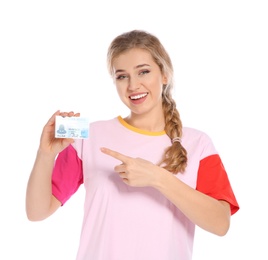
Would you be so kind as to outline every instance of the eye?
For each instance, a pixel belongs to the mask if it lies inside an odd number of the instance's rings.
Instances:
[[[117,75],[116,78],[116,80],[122,80],[128,77],[126,76],[128,75]]]
[[[143,70],[138,74],[140,75],[144,75],[150,73],[150,71],[148,70]]]

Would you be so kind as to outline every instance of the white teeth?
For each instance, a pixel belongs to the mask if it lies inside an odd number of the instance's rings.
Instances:
[[[130,96],[130,100],[131,98],[133,100],[134,98],[134,100],[142,98],[148,95],[147,94],[147,93],[143,94],[142,94],[134,96]]]

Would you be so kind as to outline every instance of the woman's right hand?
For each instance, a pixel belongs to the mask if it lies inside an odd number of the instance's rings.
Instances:
[[[58,109],[52,116],[48,121],[44,127],[41,135],[40,142],[39,151],[40,151],[49,155],[55,156],[70,144],[74,142],[75,141],[71,138],[55,138],[55,124],[56,116],[60,116],[67,117],[65,116],[71,117],[76,116],[74,117],[79,117],[81,113],[74,113],[73,111],[67,112],[60,112]]]

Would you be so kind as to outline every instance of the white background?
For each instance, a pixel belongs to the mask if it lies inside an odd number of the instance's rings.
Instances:
[[[40,260],[75,260],[82,220],[84,190],[82,186],[66,205],[45,221],[34,223],[27,220],[25,212],[25,194],[27,182],[35,157],[42,128],[48,119],[57,109],[79,111],[92,120],[105,119],[127,114],[127,110],[121,103],[106,69],[106,50],[111,40],[120,33],[134,29],[144,29],[158,36],[170,54],[174,63],[176,86],[174,96],[184,124],[205,131],[210,135],[222,158],[241,209],[232,218],[229,233],[223,237],[218,237],[197,228],[193,260],[260,259],[268,259],[267,244],[268,218],[267,209],[267,134],[268,40],[268,9],[265,1],[206,1],[175,1],[171,0],[151,1],[107,1],[28,1],[2,0],[0,4],[0,53],[1,125],[0,129],[1,143],[0,236],[1,240],[0,259],[11,260],[15,259]]]

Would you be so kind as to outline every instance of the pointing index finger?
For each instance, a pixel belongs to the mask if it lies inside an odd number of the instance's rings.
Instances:
[[[100,150],[104,153],[114,158],[119,160],[124,163],[128,162],[127,161],[130,157],[124,155],[120,153],[110,149],[103,147],[101,147]]]

